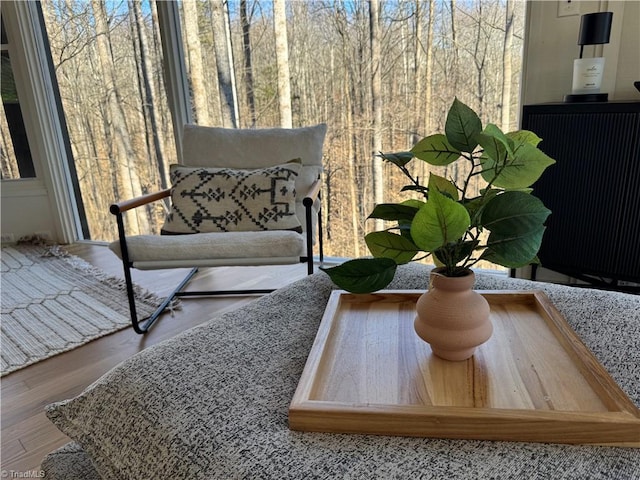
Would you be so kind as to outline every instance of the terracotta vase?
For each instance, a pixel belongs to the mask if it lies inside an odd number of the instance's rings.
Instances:
[[[476,347],[487,341],[491,336],[493,328],[489,318],[490,308],[486,299],[472,289],[475,282],[475,274],[470,269],[466,275],[458,277],[448,277],[441,274],[438,269],[434,269],[431,273],[429,290],[420,296],[416,306],[417,314],[414,324],[415,330],[419,337],[430,344],[433,353],[437,356],[446,360],[457,361],[466,360],[474,354]]]

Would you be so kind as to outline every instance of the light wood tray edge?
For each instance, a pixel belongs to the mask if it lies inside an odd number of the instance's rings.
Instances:
[[[431,407],[427,410],[417,406],[382,405],[352,405],[343,403],[308,400],[291,406],[289,414],[289,425],[292,430],[339,433],[409,436],[460,439],[573,444],[640,448],[640,420],[624,412],[590,413],[564,412],[560,411],[540,412],[516,410],[476,409],[457,407]],[[622,437],[624,441],[615,441]]]
[[[529,293],[534,297],[539,311],[567,353],[572,356],[574,363],[578,367],[593,389],[611,410],[625,412],[636,418],[640,421],[640,411],[600,363],[590,349],[586,346],[567,322],[563,316],[543,291],[539,290],[533,290]],[[495,292],[486,292],[489,296]]]
[[[612,412],[581,412],[493,409],[489,408],[433,407],[394,405],[357,405],[318,401],[309,399],[324,350],[325,342],[330,335],[334,317],[339,311],[340,303],[349,299],[365,303],[370,296],[353,294],[337,289],[331,294],[301,378],[289,408],[289,424],[291,429],[334,432],[478,439],[588,444],[640,448],[640,412],[572,329],[544,292],[540,290],[477,290],[491,303],[517,302],[533,303],[565,350],[579,367],[590,385]],[[476,435],[472,431],[459,435],[442,424],[452,420],[455,428],[460,429],[460,421],[475,422],[485,427],[488,420],[494,421],[504,420],[507,427],[499,430],[494,438],[484,430]],[[422,290],[385,290],[368,295],[381,296],[419,296]],[[594,442],[579,433],[585,427],[602,432],[607,440],[603,442]],[[565,427],[561,436],[553,435],[554,425],[562,417]],[[544,439],[537,433],[526,434],[533,424],[544,429]],[[573,435],[566,430],[566,423],[575,422],[577,431]],[[617,435],[621,438],[637,438],[637,441],[608,441]],[[390,414],[393,418],[394,428],[384,421]],[[359,427],[355,427],[345,417],[352,417]],[[363,419],[369,427],[362,429]],[[435,427],[430,427],[428,422],[434,422]],[[381,421],[385,428],[379,428]]]

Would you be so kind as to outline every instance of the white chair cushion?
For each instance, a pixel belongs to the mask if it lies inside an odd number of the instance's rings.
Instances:
[[[255,265],[266,264],[291,263],[297,262],[304,253],[305,248],[303,235],[290,231],[269,231],[265,232],[245,232],[203,233],[183,235],[140,235],[127,237],[127,248],[130,260],[138,268],[165,268],[183,266],[206,266],[209,260],[211,266],[229,264],[225,259],[233,259],[233,264]],[[108,247],[122,259],[119,241],[114,241]],[[248,259],[243,262],[238,259]]]
[[[296,180],[296,189],[299,195],[304,195],[322,171],[323,144],[327,129],[326,123],[314,126],[290,129],[279,128],[257,129],[231,129],[193,125],[185,125],[183,131],[182,164],[191,166],[210,167],[229,167],[238,169],[261,168],[280,164],[299,157],[303,165],[302,171]]]

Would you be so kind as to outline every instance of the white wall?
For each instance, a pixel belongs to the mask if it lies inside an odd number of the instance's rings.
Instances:
[[[535,0],[527,3],[527,25],[524,52],[524,67],[522,83],[522,104],[562,102],[564,94],[571,93],[573,60],[579,57],[579,47],[577,43],[581,19],[581,15],[600,11],[613,11],[612,29],[610,43],[603,46],[585,46],[584,57],[605,56],[605,71],[601,91],[608,93],[610,100],[625,100],[640,101],[640,94],[632,84],[640,79],[640,1],[600,1],[572,0],[578,6],[576,15],[558,17],[558,4],[567,0],[555,1]]]
[[[621,32],[621,41],[619,45],[619,51],[615,81],[615,87],[614,91],[616,100],[631,100],[640,101],[640,92],[632,86],[634,81],[640,81],[640,1],[621,1],[616,2],[609,2],[613,8],[613,4],[623,4],[624,10],[622,13]]]
[[[1,219],[1,230],[3,239],[11,236],[13,241],[17,241],[20,237],[34,234],[47,235],[54,239],[58,236],[53,220],[54,216],[52,211],[48,191],[41,180],[33,179],[12,181],[3,181],[2,186]]]

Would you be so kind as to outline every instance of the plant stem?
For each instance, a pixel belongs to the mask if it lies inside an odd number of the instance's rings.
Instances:
[[[426,191],[423,191],[423,195],[427,200],[428,198],[428,188],[420,184],[418,179],[414,178],[411,174],[409,170],[404,166],[397,165],[398,167],[413,184],[415,186],[420,187],[424,187]]]
[[[464,182],[464,186],[462,190],[462,199],[466,198],[468,188],[470,184],[471,179],[477,166],[475,162],[475,158],[471,152],[469,155],[461,155],[471,163],[471,169]]]

